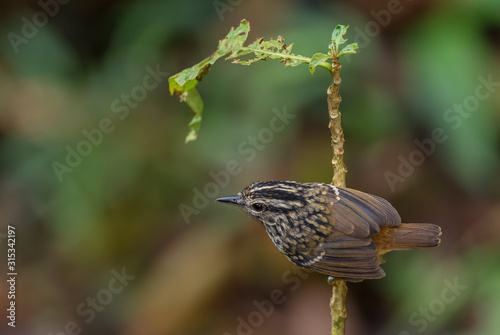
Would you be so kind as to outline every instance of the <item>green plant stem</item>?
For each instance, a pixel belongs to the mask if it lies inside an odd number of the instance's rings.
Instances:
[[[290,55],[279,53],[272,52],[265,50],[257,50],[246,47],[242,47],[240,50],[248,51],[248,53],[254,53],[256,52],[264,54],[271,55],[283,58],[284,59],[292,59],[304,61],[308,64],[310,64],[312,58],[294,55]],[[326,69],[331,72],[332,72],[332,64],[331,64],[327,62],[322,62],[317,65]]]
[[[340,73],[341,67],[337,54],[332,44],[332,68],[331,73],[333,78],[332,83],[328,89],[327,96],[329,115],[329,128],[331,133],[333,152],[332,164],[334,172],[333,173],[332,184],[339,187],[346,187],[345,177],[347,172],[343,159],[344,149],[344,136],[341,124],[341,114],[339,110],[339,106],[342,99],[339,93],[339,89],[341,81]],[[345,335],[345,321],[347,317],[346,303],[347,287],[345,280],[334,280],[332,284],[332,295],[330,303],[332,326],[332,335]]]

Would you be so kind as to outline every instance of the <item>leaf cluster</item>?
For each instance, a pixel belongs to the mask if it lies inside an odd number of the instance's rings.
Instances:
[[[332,60],[346,54],[353,54],[358,47],[356,43],[350,44],[339,52],[339,46],[348,41],[342,37],[347,31],[348,26],[337,25],[332,34],[329,53],[315,53],[311,58],[292,53],[293,43],[287,46],[281,36],[267,40],[260,38],[245,47],[245,45],[250,29],[249,21],[242,20],[239,26],[231,29],[225,38],[219,41],[217,49],[214,53],[197,64],[174,75],[169,78],[169,85],[170,93],[180,95],[180,100],[187,103],[194,115],[189,124],[189,132],[186,138],[186,142],[192,141],[196,139],[201,124],[203,108],[203,101],[195,86],[207,75],[211,66],[219,59],[223,57],[227,60],[231,60],[234,64],[249,65],[258,61],[270,59],[277,59],[286,66],[294,67],[303,64],[309,64],[310,73],[314,74],[316,67],[323,67],[332,73]]]

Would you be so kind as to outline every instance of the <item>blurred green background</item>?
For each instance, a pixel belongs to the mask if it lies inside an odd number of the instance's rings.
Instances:
[[[0,325],[1,334],[152,334],[329,334],[329,287],[323,275],[301,273],[277,251],[260,225],[236,210],[213,202],[216,196],[233,195],[253,181],[271,179],[330,182],[332,174],[326,98],[330,75],[320,68],[311,76],[306,65],[287,69],[276,61],[260,62],[249,67],[219,61],[198,87],[206,105],[198,141],[184,144],[191,115],[187,106],[168,94],[168,77],[210,55],[228,31],[246,17],[252,28],[248,41],[282,35],[297,53],[309,56],[316,52],[325,52],[335,24],[350,24],[347,39],[360,45],[359,53],[342,60],[342,103],[348,186],[387,198],[399,211],[405,222],[433,222],[443,228],[442,245],[439,249],[401,252],[386,255],[386,278],[349,285],[347,334],[495,334],[500,328],[500,200],[500,112],[500,1],[247,1],[237,0],[195,1],[4,1],[0,1],[0,238],[2,272],[0,310],[7,310],[7,225],[16,226],[17,285],[16,289],[17,327],[9,327],[4,316]],[[265,131],[277,111],[293,115],[279,132]],[[237,173],[225,179],[228,161],[238,165]],[[278,304],[267,303],[274,294],[282,293]],[[214,184],[213,176],[218,176],[221,187]]]

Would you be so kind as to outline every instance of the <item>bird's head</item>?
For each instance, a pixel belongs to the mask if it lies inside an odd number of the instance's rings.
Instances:
[[[308,195],[310,192],[310,187],[306,184],[287,181],[260,181],[252,184],[244,189],[235,196],[225,197],[217,199],[216,201],[237,205],[257,220],[266,226],[273,226],[277,224],[288,225],[290,221],[295,220],[303,214],[306,215],[306,207],[309,201]]]

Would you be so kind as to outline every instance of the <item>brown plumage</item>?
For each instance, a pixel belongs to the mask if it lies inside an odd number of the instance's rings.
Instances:
[[[255,183],[242,190],[237,196],[221,198],[216,200],[237,205],[263,224],[266,231],[279,250],[291,261],[300,266],[341,279],[356,282],[366,279],[376,279],[385,276],[383,269],[379,266],[382,261],[381,256],[388,251],[439,246],[441,231],[439,226],[431,224],[412,224],[402,223],[399,214],[385,199],[349,188],[342,188],[320,183],[300,183],[288,181],[265,181]]]

